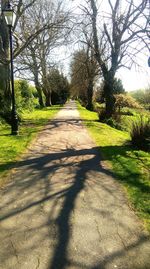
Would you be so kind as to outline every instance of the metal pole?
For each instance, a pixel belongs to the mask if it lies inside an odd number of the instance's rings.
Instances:
[[[9,26],[9,32],[10,48],[10,71],[11,81],[12,97],[12,106],[11,123],[11,130],[12,130],[11,134],[13,135],[17,135],[18,133],[18,117],[16,111],[16,104],[15,95],[14,84],[14,80],[13,63],[13,50],[12,33],[12,26]]]

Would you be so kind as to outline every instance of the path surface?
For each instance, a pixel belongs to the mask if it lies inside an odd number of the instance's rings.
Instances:
[[[120,186],[115,181],[109,172],[102,167],[98,150],[80,121],[78,112],[74,102],[70,102],[58,113],[56,119],[45,127],[27,153],[21,161],[12,176],[12,180],[4,189],[0,191],[1,200],[0,205],[1,209],[0,234],[0,269],[7,269],[111,269],[115,268],[124,269],[150,269],[150,264],[149,254],[150,246],[150,242],[146,233],[142,232],[138,219],[132,210],[128,207],[126,199]]]

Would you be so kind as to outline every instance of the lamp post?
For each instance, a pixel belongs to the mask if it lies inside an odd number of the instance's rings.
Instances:
[[[5,18],[7,26],[8,26],[9,34],[10,52],[10,79],[11,85],[12,103],[11,120],[11,134],[13,135],[17,135],[18,133],[18,118],[16,110],[15,90],[14,87],[14,79],[13,62],[13,47],[12,34],[12,30],[14,25],[15,19],[15,15],[14,11],[11,6],[8,0],[8,3],[6,7],[3,11],[3,14]]]

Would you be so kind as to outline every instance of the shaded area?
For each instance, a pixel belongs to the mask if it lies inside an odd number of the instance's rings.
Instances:
[[[139,215],[142,215],[145,220],[146,221],[150,223],[149,208],[150,210],[150,202],[149,198],[150,192],[150,184],[149,177],[150,173],[149,164],[148,158],[144,162],[140,154],[142,155],[142,153],[134,151],[129,147],[129,146],[126,145],[122,146],[114,146],[102,147],[101,149],[104,155],[106,160],[112,161],[116,177],[119,181],[123,181],[124,183],[128,188],[134,204],[135,208],[137,208]],[[140,164],[141,169],[140,171],[138,167]],[[134,161],[137,160],[137,163]],[[148,224],[147,227],[149,227]],[[138,166],[137,165],[138,162]]]

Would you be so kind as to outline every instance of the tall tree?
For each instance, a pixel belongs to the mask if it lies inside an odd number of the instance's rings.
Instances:
[[[138,53],[142,51],[143,48],[147,48],[149,51],[147,38],[149,30],[149,0],[139,0],[138,2],[134,0],[129,1],[127,0],[114,0],[116,1],[108,0],[106,1],[108,5],[107,16],[99,17],[99,11],[97,7],[97,0],[88,0],[88,12],[86,8],[86,13],[90,16],[93,32],[93,48],[95,52],[95,57],[102,71],[103,76],[104,80],[104,90],[106,105],[106,118],[111,117],[114,111],[115,103],[115,98],[113,94],[114,83],[114,79],[117,71],[120,67],[124,67],[131,68],[132,64],[136,62],[136,57]]]
[[[39,95],[39,102],[42,107],[44,104],[42,97],[42,90],[44,94],[46,101],[46,106],[51,106],[51,95],[50,93],[48,80],[47,78],[49,66],[51,65],[51,53],[53,49],[60,46],[60,43],[63,44],[68,31],[69,27],[68,27],[69,13],[62,5],[62,1],[49,1],[45,0],[41,2],[36,2],[36,12],[34,5],[30,10],[27,17],[22,17],[20,21],[20,26],[22,38],[25,40],[27,40],[30,33],[34,28],[38,27],[43,24],[45,17],[48,18],[49,26],[51,22],[51,27],[42,31],[28,46],[19,56],[17,62],[19,66],[20,71],[24,70],[28,71],[33,75],[33,79],[34,83]],[[49,4],[49,9],[46,8]]]
[[[47,76],[51,58],[50,54],[51,54],[52,49],[59,45],[60,41],[64,38],[65,32],[64,27],[65,29],[68,22],[69,13],[64,10],[62,5],[62,1],[50,1],[44,0],[44,1],[36,3],[36,12],[34,5],[30,10],[27,17],[22,17],[20,21],[20,26],[22,38],[27,41],[29,35],[32,30],[37,27],[41,27],[45,18],[49,18],[49,26],[51,22],[51,27],[42,31],[38,36],[36,36],[32,43],[30,43],[26,49],[20,54],[17,60],[19,66],[20,71],[24,70],[28,71],[32,74],[34,83],[39,95],[39,104],[43,107],[44,103],[42,96],[42,90],[44,94],[46,101],[46,106],[51,106],[51,96],[50,92],[48,88],[48,83]],[[48,4],[52,6],[47,9]]]

